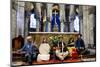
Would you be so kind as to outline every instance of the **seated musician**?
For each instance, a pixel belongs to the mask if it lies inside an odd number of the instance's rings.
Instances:
[[[27,41],[23,47],[19,50],[17,51],[20,52],[24,51],[25,52],[26,62],[28,62],[31,66],[32,62],[32,61],[36,60],[38,53],[38,49],[32,42],[32,37],[31,36],[27,36],[26,41],[27,39]]]
[[[75,43],[75,47],[79,50],[78,51],[80,55],[81,51],[85,50],[85,45],[83,39],[81,37],[83,36],[80,34],[78,34],[78,37]]]
[[[56,55],[60,60],[64,60],[68,55],[68,51],[66,45],[65,44],[62,40],[62,38],[61,38],[59,43],[58,44],[58,49],[56,49]]]
[[[50,47],[48,43],[47,42],[46,38],[43,38],[43,42],[40,44],[39,49],[39,53],[37,59],[38,62],[43,61],[48,61],[50,58],[50,53],[49,55],[50,51]]]

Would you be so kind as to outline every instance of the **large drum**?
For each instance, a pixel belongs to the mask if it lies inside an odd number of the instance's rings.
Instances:
[[[40,53],[37,58],[37,61],[45,60],[49,60],[50,58],[50,53],[49,55],[50,49],[50,47],[48,43],[42,43],[39,48],[39,51]]]

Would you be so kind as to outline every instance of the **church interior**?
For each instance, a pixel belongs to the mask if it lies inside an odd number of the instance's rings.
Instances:
[[[26,2],[14,0],[12,0],[11,5],[11,46],[12,52],[11,50],[12,60],[12,64],[13,66],[22,65],[30,65],[25,62],[24,62],[26,58],[24,52],[18,52],[24,45],[27,41],[27,36],[30,36],[32,43],[35,44],[35,45],[39,51],[38,55],[36,56],[35,60],[32,60],[32,65],[45,64],[71,63],[76,62],[95,61],[96,61],[96,6],[94,5],[78,5],[70,4],[56,3],[32,2],[26,1]],[[84,49],[85,47],[84,51],[83,48],[78,51],[77,52],[76,42],[78,38],[79,35],[81,35],[82,39],[83,42],[84,40]],[[61,49],[62,53],[61,53],[62,55],[60,56],[59,51],[60,50],[56,51],[57,49]],[[45,41],[46,44],[42,48],[41,44],[42,45]],[[66,47],[66,53],[64,53],[64,47]],[[42,56],[42,53],[46,53],[44,54]],[[44,59],[42,60],[40,62],[40,59]],[[65,57],[60,57],[62,56],[64,56]],[[49,45],[49,46],[47,45],[48,43]],[[59,43],[62,42],[61,44]],[[41,46],[41,48],[39,47]],[[63,45],[65,46],[62,46]],[[48,49],[45,49],[46,48]],[[81,53],[78,53],[79,52]]]

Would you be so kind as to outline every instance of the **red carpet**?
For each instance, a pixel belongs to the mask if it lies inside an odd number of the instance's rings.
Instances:
[[[53,60],[45,61],[37,62],[33,62],[33,64],[49,64],[56,63],[60,63],[65,62],[63,63],[67,62],[65,63],[71,62],[69,63],[74,62],[80,62],[82,60],[78,59],[74,59],[70,58],[62,61],[58,60]]]

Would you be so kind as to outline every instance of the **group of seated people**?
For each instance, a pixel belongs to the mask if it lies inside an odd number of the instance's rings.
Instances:
[[[26,61],[30,64],[32,64],[32,62],[37,61],[37,62],[44,61],[49,61],[51,59],[55,59],[55,57],[59,59],[59,60],[63,60],[70,54],[71,55],[75,55],[75,54],[71,54],[72,52],[68,49],[66,45],[63,41],[63,39],[60,40],[57,46],[53,46],[51,47],[47,41],[46,37],[45,39],[44,37],[43,40],[38,49],[36,46],[32,41],[32,37],[31,36],[27,36],[26,41],[27,39],[27,41],[23,47],[19,50],[18,51],[18,52],[25,51],[25,53]],[[84,42],[81,38],[81,37],[80,33],[76,41],[75,42],[75,47],[77,50],[77,56],[79,54],[80,50],[85,48],[84,43]],[[75,53],[75,49],[74,48],[74,53]]]

